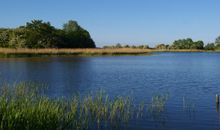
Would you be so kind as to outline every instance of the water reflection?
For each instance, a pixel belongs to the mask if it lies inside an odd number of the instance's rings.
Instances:
[[[216,98],[216,112],[219,112],[219,95],[217,93]]]
[[[92,69],[90,64],[89,59],[82,58],[78,57],[73,58],[69,57],[64,57],[60,58],[56,57],[52,58],[19,58],[15,60],[11,60],[11,59],[5,63],[4,59],[3,62],[0,66],[5,69],[1,70],[0,70],[2,77],[3,80],[7,80],[9,82],[13,83],[21,81],[33,81],[37,82],[48,83],[48,94],[51,96],[59,97],[60,96],[69,96],[76,92],[78,92],[83,88],[79,88],[81,83],[85,83],[84,84],[90,79],[93,77],[90,73]],[[88,70],[90,72],[87,74]],[[86,86],[89,87],[89,85]]]
[[[196,107],[195,102],[188,98],[184,96],[183,99],[183,112],[185,112],[185,114],[189,116],[190,119],[195,119],[195,117]]]
[[[78,92],[83,95],[91,91],[104,90],[112,97],[121,94],[131,96],[130,91],[134,91],[132,95],[135,99],[138,102],[143,100],[150,103],[149,107],[154,110],[149,110],[148,116],[144,124],[144,129],[150,129],[155,122],[160,122],[164,127],[168,127],[172,129],[198,129],[204,127],[207,129],[219,129],[220,127],[218,119],[219,104],[215,104],[213,95],[219,92],[220,76],[220,53],[159,53],[161,54],[150,56],[140,56],[134,57],[130,56],[116,57],[60,57],[40,58],[0,59],[0,74],[2,79],[9,81],[12,83],[22,81],[35,81],[47,83],[49,87],[47,95],[58,97],[61,96],[69,96],[75,92]],[[156,98],[151,101],[150,100],[155,91],[159,93],[166,91],[167,89],[173,97],[169,97],[169,100],[165,102],[165,107],[161,107],[164,105],[159,105],[160,107],[156,107],[153,102],[157,102]],[[134,130],[139,128],[133,126]]]
[[[169,94],[158,94],[160,95],[156,95],[152,97],[152,100],[148,107],[149,116],[155,124],[155,127],[158,129],[168,129],[167,123],[168,117],[166,111],[166,106],[169,96]]]

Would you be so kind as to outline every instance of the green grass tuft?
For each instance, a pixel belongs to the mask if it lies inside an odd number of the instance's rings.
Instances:
[[[93,128],[100,129],[104,127],[116,128],[122,125],[127,123],[134,117],[136,109],[133,102],[130,98],[126,97],[118,97],[111,99],[102,91],[82,97],[78,96],[73,96],[72,100],[62,99],[53,99],[49,98],[41,93],[41,89],[35,84],[31,83],[21,83],[11,86],[6,84],[2,85],[0,93],[1,93],[0,100],[0,130],[81,130]]]

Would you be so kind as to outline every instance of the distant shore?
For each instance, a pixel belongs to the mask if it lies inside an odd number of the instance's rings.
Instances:
[[[114,56],[121,55],[147,55],[154,52],[220,52],[220,50],[210,51],[203,50],[199,50],[191,49],[193,50],[188,49],[176,50],[172,50],[160,49],[162,50],[156,49],[146,49],[128,48],[117,48],[109,49],[111,48],[105,49],[100,48],[90,49],[53,49],[55,48],[47,49],[14,49],[4,48],[0,48],[0,57],[6,57],[33,56],[57,56],[63,55],[82,56],[107,56],[116,55]]]
[[[150,50],[148,49],[135,49],[129,48],[111,49],[103,49],[99,48],[89,49],[53,49],[55,48],[47,49],[16,49],[0,48],[0,57],[7,57],[32,56],[69,56],[67,55],[74,56],[101,56],[122,55],[146,55],[153,51]]]

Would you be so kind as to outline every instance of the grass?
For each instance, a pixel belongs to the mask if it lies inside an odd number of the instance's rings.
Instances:
[[[156,95],[152,97],[152,99],[151,103],[148,108],[148,110],[152,113],[160,113],[164,111],[165,110],[165,106],[167,101],[169,97],[169,94],[164,94],[166,95]]]
[[[0,130],[84,130],[93,128],[97,129],[101,129],[104,127],[115,129],[121,125],[125,125],[127,123],[132,119],[137,118],[136,115],[140,114],[139,107],[142,111],[145,107],[145,104],[141,105],[135,105],[131,99],[127,97],[116,97],[112,99],[109,98],[108,95],[101,91],[94,94],[89,94],[86,96],[81,97],[79,96],[73,96],[72,100],[62,99],[51,99],[44,95],[41,90],[36,84],[30,83],[24,82],[26,83],[21,83],[10,86],[4,83],[1,87],[0,96]]]
[[[57,49],[53,48],[43,49],[14,49],[4,48],[0,48],[0,57],[25,57],[40,56],[63,55],[82,56],[103,56],[107,55],[111,56],[124,55],[146,55],[153,52],[220,52],[220,50],[210,51],[203,50],[189,49],[180,49],[176,50],[160,49],[161,50],[155,49],[147,49],[129,48],[119,48],[109,49],[111,48],[105,49],[98,48],[92,49]]]
[[[105,55],[144,55],[149,53],[150,51],[147,49],[134,49],[130,48],[112,49],[14,49],[0,48],[0,54],[2,57],[6,57],[23,56],[31,56],[48,55],[66,55],[83,56],[88,56]]]
[[[44,87],[39,87],[39,85],[31,82],[23,82],[12,85],[2,84],[0,88],[0,130],[82,130],[95,129],[97,130],[105,128],[116,129],[120,128],[122,126],[126,126],[130,121],[144,117],[147,111],[153,112],[160,113],[164,110],[166,102],[168,98],[167,96],[156,96],[152,98],[152,103],[147,107],[146,103],[135,104],[131,98],[127,97],[121,97],[109,98],[109,96],[102,91],[99,91],[93,94],[89,94],[85,96],[76,95],[69,99],[52,99],[43,94]]]

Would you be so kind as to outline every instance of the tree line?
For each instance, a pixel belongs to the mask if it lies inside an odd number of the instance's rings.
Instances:
[[[17,28],[0,28],[0,47],[5,48],[94,48],[96,47],[95,43],[92,39],[88,31],[84,29],[75,21],[71,20],[64,24],[62,29],[58,29],[53,26],[48,22],[44,22],[41,20],[32,20],[31,22],[27,22],[25,26],[21,26]]]
[[[3,48],[95,48],[96,46],[88,31],[83,28],[75,21],[71,20],[64,24],[62,29],[58,29],[53,26],[48,22],[44,22],[41,20],[32,20],[31,22],[27,22],[26,25],[15,28],[0,28],[0,47]],[[160,44],[156,45],[153,49],[192,49],[209,50],[213,50],[220,49],[220,36],[216,38],[215,43],[209,43],[205,45],[203,41],[194,41],[190,38],[176,40],[171,44]],[[104,46],[103,48],[131,48],[148,49],[152,49],[147,44],[137,45],[123,45],[118,43],[115,45]]]
[[[129,44],[123,45],[119,43],[115,44],[117,45],[110,45],[106,46],[108,45],[102,47],[105,48],[112,48],[110,49],[119,48],[134,48],[145,49],[149,49],[150,47],[149,46],[145,44],[141,45],[127,45]]]
[[[205,45],[203,41],[199,40],[200,41],[194,41],[190,38],[175,40],[171,45],[167,44],[157,44],[155,47],[151,48],[146,44],[140,45],[134,46],[136,45],[130,45],[132,46],[127,45],[123,45],[119,43],[117,43],[116,45],[106,46],[102,47],[105,48],[131,48],[148,49],[156,49],[165,50],[174,49],[172,50],[179,49],[190,49],[207,50],[215,50],[220,49],[220,36],[216,38],[215,43],[209,43]]]
[[[200,41],[194,41],[190,38],[185,39],[181,39],[174,41],[171,45],[161,44],[158,45],[154,48],[159,49],[191,49],[206,50],[215,50],[220,49],[220,36],[216,38],[215,43],[209,43],[205,45],[203,41],[199,40]]]

